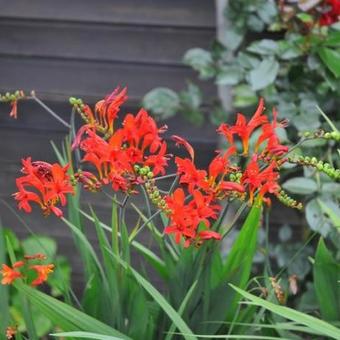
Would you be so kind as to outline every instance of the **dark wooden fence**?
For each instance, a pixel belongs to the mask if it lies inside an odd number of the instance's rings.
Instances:
[[[195,74],[181,63],[182,56],[187,49],[195,46],[207,48],[215,35],[214,2],[205,0],[68,0],[53,1],[49,0],[0,0],[0,93],[21,89],[28,92],[32,90],[65,119],[69,121],[70,109],[67,100],[69,96],[79,96],[92,104],[118,85],[127,85],[129,89],[129,101],[122,111],[136,110],[143,95],[152,88],[159,86],[167,86],[175,90],[184,88],[186,80],[195,78]],[[59,144],[67,131],[34,102],[19,103],[18,119],[14,120],[8,117],[9,106],[0,104],[0,198],[16,209],[11,195],[15,190],[15,178],[19,174],[21,158],[29,156],[36,160],[52,161],[56,159],[50,144],[50,139]],[[57,239],[60,252],[68,255],[74,268],[75,280],[79,280],[80,265],[67,227],[55,217],[43,218],[38,210],[29,215],[18,213],[35,232],[51,235]],[[213,127],[193,128],[178,117],[167,122],[171,132],[190,138],[200,149],[199,160],[204,163],[215,148],[215,136]],[[11,210],[1,202],[0,213],[2,224],[11,228],[21,237],[27,236],[27,230]],[[109,206],[103,197],[88,196],[85,200],[92,203],[103,218],[109,221]],[[203,89],[208,95],[215,96],[214,86],[203,83]],[[91,232],[91,241],[95,236]]]

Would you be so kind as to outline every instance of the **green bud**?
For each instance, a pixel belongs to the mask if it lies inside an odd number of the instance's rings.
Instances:
[[[311,135],[312,134],[308,131],[307,131],[303,133],[303,136],[306,137],[310,137]]]
[[[76,103],[76,98],[75,97],[71,97],[69,98],[69,102],[71,105],[75,105]]]
[[[323,163],[320,161],[319,161],[316,166],[319,171],[322,171],[323,169]]]

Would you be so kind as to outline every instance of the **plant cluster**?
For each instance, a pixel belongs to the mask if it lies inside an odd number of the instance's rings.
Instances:
[[[334,180],[339,180],[339,170],[311,158],[294,158],[295,146],[284,145],[277,132],[286,129],[287,121],[278,119],[277,110],[273,110],[271,120],[265,113],[264,100],[260,99],[257,109],[250,119],[239,113],[234,124],[222,123],[217,130],[228,146],[225,150],[218,150],[206,170],[195,166],[195,150],[186,139],[173,135],[173,141],[187,152],[188,157],[174,157],[176,173],[167,175],[166,171],[172,157],[167,151],[168,141],[161,137],[166,126],[159,128],[153,118],[142,108],[136,115],[128,113],[118,125],[118,113],[127,96],[126,89],[118,89],[96,104],[94,110],[77,98],[70,99],[73,110],[81,116],[83,124],[76,134],[73,126],[62,122],[71,129],[62,152],[55,148],[59,162],[52,164],[42,161],[32,161],[29,157],[23,160],[22,176],[17,179],[18,192],[14,194],[18,207],[27,213],[32,212],[32,204],[37,205],[45,216],[53,213],[69,227],[83,262],[86,285],[80,301],[68,285],[58,285],[61,301],[31,287],[45,282],[54,269],[49,282],[59,269],[58,263],[30,263],[45,260],[45,256],[38,252],[20,256],[23,260],[16,261],[13,241],[0,230],[0,246],[5,244],[12,265],[3,264],[1,294],[8,294],[7,285],[12,284],[23,301],[25,329],[17,328],[15,323],[0,324],[7,337],[38,339],[36,324],[31,312],[35,307],[50,320],[52,327],[59,337],[107,339],[160,339],[234,336],[267,339],[296,336],[296,332],[339,338],[339,330],[332,323],[340,316],[335,296],[339,289],[333,275],[338,275],[339,267],[324,242],[320,241],[314,264],[315,289],[319,304],[317,308],[326,322],[279,305],[287,303],[289,296],[297,293],[297,276],[290,275],[289,290],[281,283],[282,270],[275,275],[269,261],[269,250],[265,253],[266,261],[264,276],[251,278],[251,270],[258,244],[258,228],[263,222],[263,211],[268,211],[273,196],[292,208],[302,209],[302,205],[283,191],[280,182],[280,172],[291,163],[307,166],[324,173]],[[84,211],[80,200],[82,190],[104,194],[112,203],[112,223],[108,225],[102,222],[90,206],[90,212]],[[148,279],[131,266],[132,249],[137,250],[162,280],[162,294]],[[146,210],[131,204],[139,216],[139,221],[131,231],[126,224],[126,208],[131,197],[144,192]],[[242,228],[225,257],[220,250],[221,243],[235,226],[241,224]],[[84,230],[84,221],[90,221],[95,226],[101,257],[96,253]],[[138,234],[146,228],[148,229],[157,249],[150,248],[137,241]],[[239,208],[231,221],[224,220],[229,207],[238,203]],[[161,190],[158,184],[161,179],[176,178],[168,190]],[[337,137],[331,131],[305,138]],[[277,315],[286,318],[292,322],[277,322]],[[240,306],[241,298],[251,301],[250,305]],[[22,96],[10,102],[12,106],[26,97]],[[259,291],[260,298],[244,290]],[[63,205],[68,207],[68,218],[64,217]],[[4,263],[6,254],[0,253]],[[155,213],[149,203],[154,203]]]

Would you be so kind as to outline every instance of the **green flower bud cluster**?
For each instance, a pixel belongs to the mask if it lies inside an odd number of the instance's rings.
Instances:
[[[338,131],[327,132],[321,129],[314,132],[310,132],[308,131],[303,133],[303,136],[307,138],[323,138],[329,140],[333,140],[337,142],[339,142],[340,140],[340,132]]]
[[[85,106],[85,105],[82,100],[83,99],[72,97],[69,98],[69,103],[75,108],[80,115],[83,120],[87,123],[89,123],[89,118],[84,110]]]
[[[170,213],[169,209],[167,209],[167,205],[165,201],[155,183],[154,176],[154,175],[149,166],[140,167],[139,165],[135,165],[134,168],[136,174],[140,176],[144,182],[145,188],[148,195],[152,203],[160,209],[165,211],[165,213]]]
[[[281,189],[279,193],[277,195],[278,200],[285,205],[291,208],[294,208],[300,210],[304,207],[303,206],[301,202],[298,202],[289,196],[285,191]]]
[[[236,172],[229,175],[229,180],[236,183],[240,183],[242,176],[242,172]]]
[[[20,99],[23,99],[25,96],[24,92],[20,90],[18,90],[13,93],[11,93],[7,92],[6,94],[2,95],[0,93],[0,101],[6,103],[11,103],[16,101]]]
[[[333,166],[326,162],[319,160],[316,157],[300,156],[296,158],[288,158],[288,161],[292,163],[308,166],[311,166],[315,168],[319,171],[324,173],[334,180],[340,180],[340,169],[335,169]]]

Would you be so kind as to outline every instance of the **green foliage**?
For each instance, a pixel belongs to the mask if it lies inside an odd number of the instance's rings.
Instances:
[[[306,328],[300,330],[310,333],[314,333],[316,335],[321,335],[329,337],[333,339],[338,339],[340,336],[340,329],[335,327],[331,324],[319,319],[309,315],[284,306],[280,306],[273,303],[260,298],[241,289],[234,286],[231,286],[246,299],[251,301],[247,303],[254,305],[259,306],[270,311],[275,314],[279,315],[287,319],[295,322],[300,325],[302,325]]]
[[[336,262],[331,253],[327,248],[322,238],[320,239],[315,257],[314,270],[314,285],[316,294],[320,307],[321,315],[324,320],[331,321],[340,321],[340,264]]]

